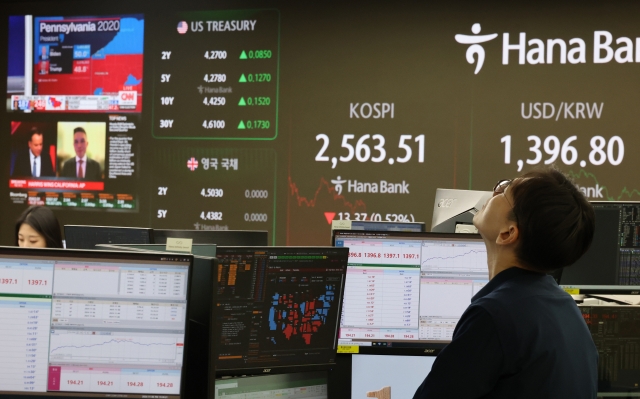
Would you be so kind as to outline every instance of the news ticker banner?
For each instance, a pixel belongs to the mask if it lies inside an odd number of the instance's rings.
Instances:
[[[153,118],[152,133],[155,138],[188,139],[242,140],[246,139],[271,140],[276,138],[278,122],[279,36],[279,12],[275,10],[243,10],[239,11],[213,11],[181,13],[173,17],[168,17],[158,24],[163,29],[158,34],[160,47],[151,54],[154,63],[153,92]]]
[[[276,217],[277,177],[276,173],[277,161],[275,151],[268,149],[239,149],[227,148],[221,149],[197,147],[154,149],[154,191],[151,197],[151,225],[156,228],[207,230],[267,230],[273,243],[275,239]]]

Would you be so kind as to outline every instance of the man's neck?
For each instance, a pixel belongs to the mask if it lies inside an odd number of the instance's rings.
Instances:
[[[509,249],[487,245],[487,257],[489,276],[490,280],[503,271],[515,267],[526,269],[530,269],[520,263],[515,254],[515,253]]]

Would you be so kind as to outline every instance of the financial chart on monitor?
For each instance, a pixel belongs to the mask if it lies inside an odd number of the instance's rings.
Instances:
[[[249,368],[273,368],[299,365],[328,364],[334,361],[335,347],[342,290],[347,258],[345,250],[333,248],[265,248],[218,247],[217,256],[219,261],[216,327],[219,332],[216,360],[217,370],[241,370]]]
[[[400,342],[414,343],[429,342],[446,342],[451,339],[455,326],[474,295],[488,282],[488,274],[485,245],[477,235],[422,233],[375,233],[342,231],[335,234],[335,246],[349,248],[349,259],[340,332],[340,343],[369,345],[373,343]]]
[[[101,396],[120,394],[137,397],[148,395],[161,395],[167,398],[180,398],[187,314],[187,293],[189,260],[178,261],[105,259],[60,258],[52,257],[12,258],[0,256],[0,325],[0,337],[9,347],[0,351],[6,371],[0,377],[0,392],[27,393],[73,396],[91,394]]]

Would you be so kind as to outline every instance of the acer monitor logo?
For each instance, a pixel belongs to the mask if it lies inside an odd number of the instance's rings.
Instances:
[[[455,202],[457,199],[453,198],[455,199],[441,199],[438,203],[438,207],[441,208],[448,208],[452,206]]]

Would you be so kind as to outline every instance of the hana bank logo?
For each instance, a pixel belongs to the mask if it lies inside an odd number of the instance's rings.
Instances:
[[[483,65],[485,57],[485,50],[480,44],[494,39],[499,35],[496,33],[485,35],[478,35],[481,31],[481,25],[478,23],[474,23],[471,28],[473,35],[456,34],[455,39],[458,43],[465,44],[471,44],[467,50],[466,57],[468,63],[473,64],[476,60],[474,55],[477,55],[477,62],[475,73],[476,75],[480,71]]]
[[[341,195],[342,193],[343,186],[341,186],[345,183],[347,183],[347,180],[344,180],[340,177],[342,176],[337,176],[337,179],[331,180],[331,183],[335,185],[334,189],[338,195]]]

